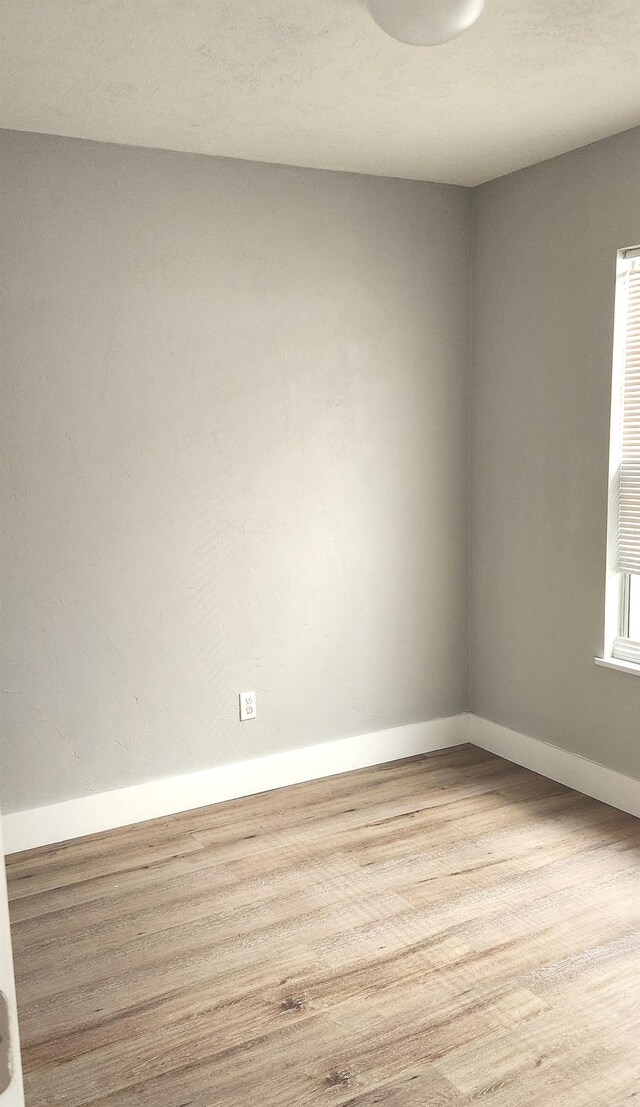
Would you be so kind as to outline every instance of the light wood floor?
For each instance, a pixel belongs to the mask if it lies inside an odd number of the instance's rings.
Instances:
[[[311,1105],[382,1107],[615,1107],[640,1103],[640,822],[469,746],[335,777],[16,856],[8,864],[28,1107],[136,1107],[307,1107]]]

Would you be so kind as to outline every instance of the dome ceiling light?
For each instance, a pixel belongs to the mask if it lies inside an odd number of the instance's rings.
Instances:
[[[419,46],[429,46],[446,42],[461,34],[476,22],[484,9],[484,0],[364,0],[373,20],[390,36],[404,43]]]

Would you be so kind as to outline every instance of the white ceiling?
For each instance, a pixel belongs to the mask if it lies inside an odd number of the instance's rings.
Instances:
[[[417,48],[394,42],[374,25],[361,0],[0,0],[2,19],[1,127],[291,164],[473,185],[640,123],[640,0],[488,0],[479,23],[456,41],[433,48]]]

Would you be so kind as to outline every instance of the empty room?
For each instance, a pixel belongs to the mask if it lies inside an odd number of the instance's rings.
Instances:
[[[129,0],[0,0],[0,583],[0,1107],[629,1107],[640,1102],[640,3],[636,0]]]

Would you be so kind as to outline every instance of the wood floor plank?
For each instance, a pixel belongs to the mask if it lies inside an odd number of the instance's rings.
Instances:
[[[244,1107],[258,1103],[267,1107],[468,1107],[479,1100],[487,1107],[626,1107],[640,1101],[640,825],[636,820],[473,747],[461,747],[239,800],[14,856],[7,860],[28,1107]]]

